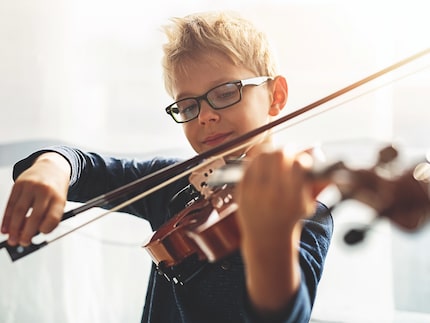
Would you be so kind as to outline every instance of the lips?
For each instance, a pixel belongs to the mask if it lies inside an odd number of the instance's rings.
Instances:
[[[211,146],[216,146],[220,144],[226,140],[231,135],[231,131],[230,133],[224,133],[212,135],[207,137],[203,140],[203,144]]]

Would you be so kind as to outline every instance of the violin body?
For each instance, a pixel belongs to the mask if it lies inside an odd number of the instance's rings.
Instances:
[[[205,260],[212,262],[223,258],[238,249],[240,240],[239,231],[236,216],[237,205],[233,199],[233,187],[225,187],[215,191],[208,199],[202,198],[196,201],[173,217],[160,228],[151,235],[148,242],[144,244],[143,248],[148,252],[156,265],[162,264],[167,267],[176,266],[192,255],[197,255],[199,260]]]
[[[155,264],[159,265],[161,263],[165,266],[169,267],[177,265],[190,256],[197,253],[199,258],[203,260],[205,257],[200,251],[194,240],[189,237],[187,232],[195,227],[200,225],[206,221],[212,211],[212,207],[208,201],[204,199],[200,199],[177,214],[151,235],[148,242],[144,244],[143,248],[149,253]]]
[[[188,236],[192,238],[198,246],[201,251],[205,254],[206,259],[210,262],[215,262],[225,257],[239,249],[240,243],[240,233],[236,215],[238,205],[232,201],[227,199],[222,210],[216,209],[214,208],[212,213],[208,220],[191,230],[187,232]],[[226,192],[220,192],[224,194]]]
[[[150,242],[144,246],[151,255],[157,265],[162,263],[168,266],[175,266],[179,264],[189,256],[196,254],[200,260],[215,262],[238,250],[240,246],[240,232],[236,216],[238,206],[234,200],[234,186],[226,184],[211,191],[206,187],[208,195],[180,212],[153,235]],[[379,158],[375,166],[370,169],[350,169],[342,162],[337,162],[318,172],[314,172],[308,175],[314,180],[327,179],[337,186],[341,197],[338,203],[350,199],[355,199],[371,207],[377,212],[378,216],[392,219],[403,228],[416,230],[426,220],[430,211],[430,199],[428,193],[423,187],[428,185],[430,181],[430,162],[419,163],[414,172],[408,171],[400,175],[393,175],[389,178],[380,174],[384,167],[388,167],[397,157],[397,152],[391,145],[379,151]],[[424,178],[416,178],[417,168],[422,173],[423,164],[427,167]],[[228,168],[223,168],[216,171],[225,171],[229,174]],[[216,183],[218,180],[210,180],[205,183]],[[218,177],[217,172],[210,176]]]

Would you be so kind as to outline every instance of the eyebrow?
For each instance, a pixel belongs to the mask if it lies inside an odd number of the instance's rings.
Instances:
[[[227,79],[223,79],[225,78],[213,82],[213,84],[204,91],[199,94],[191,94],[187,92],[183,93],[178,93],[178,94],[175,98],[174,96],[174,100],[180,100],[186,98],[193,97],[197,97],[201,95],[211,89],[219,85],[235,81],[240,80],[240,78],[230,79],[232,78]]]

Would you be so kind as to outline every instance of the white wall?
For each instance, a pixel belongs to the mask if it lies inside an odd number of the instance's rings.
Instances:
[[[275,1],[200,1],[68,0],[14,1],[0,0],[0,145],[16,144],[35,139],[67,142],[84,148],[123,153],[167,152],[172,154],[191,155],[180,128],[170,121],[163,109],[170,101],[163,89],[160,66],[162,37],[159,27],[171,16],[209,9],[230,9],[243,12],[269,34],[278,52],[281,69],[289,84],[290,93],[287,113],[302,107],[430,45],[428,34],[430,27],[425,1]],[[149,259],[138,246],[149,231],[145,223],[134,218],[115,214],[25,259],[12,264],[4,253],[0,253],[0,321],[5,323],[40,322],[138,322],[142,308]],[[353,249],[345,247],[340,240],[344,229],[368,216],[368,210],[355,206],[336,216],[336,233],[315,310],[315,319],[351,322],[424,322],[430,310],[428,303],[430,262],[419,255],[427,251],[419,243],[428,244],[428,234],[405,236],[386,223],[380,223],[363,245]],[[345,103],[341,106],[277,134],[280,146],[289,141],[308,146],[318,143],[332,148],[334,158],[342,157],[357,162],[364,161],[363,148],[369,139],[401,142],[407,153],[421,153],[428,147],[430,111],[430,79],[428,70],[350,102],[344,102],[364,91],[356,91],[326,106]],[[0,207],[4,208],[11,184],[11,164],[1,167]],[[10,155],[19,158],[29,151],[27,147]],[[417,264],[421,269],[409,268],[405,263]],[[364,153],[373,156],[374,150],[364,148]],[[0,160],[13,160],[3,155]]]

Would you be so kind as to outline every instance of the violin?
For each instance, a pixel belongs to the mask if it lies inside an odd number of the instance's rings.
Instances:
[[[190,256],[195,255],[202,261],[216,262],[226,257],[239,249],[240,243],[240,233],[236,217],[236,211],[238,207],[234,200],[234,183],[240,180],[243,170],[243,165],[237,162],[214,169],[206,168],[190,177],[190,183],[203,186],[204,197],[194,201],[153,234],[143,246],[160,269],[178,265]],[[343,162],[336,162],[320,169],[311,171],[308,176],[310,180],[320,180],[329,181],[336,186],[340,195],[339,201],[334,205],[328,208],[329,213],[343,201],[352,199],[357,200],[371,207],[377,212],[378,216],[393,219],[405,229],[414,230],[423,225],[430,216],[430,160],[426,160],[417,164],[414,169],[398,174],[389,173],[391,164],[395,163],[399,153],[397,149],[391,145],[381,148],[376,164],[368,169],[354,169],[349,167]],[[350,244],[358,242],[364,237],[365,231],[353,230],[345,237],[345,241]]]
[[[73,231],[110,213],[118,210],[185,176],[189,176],[190,181],[195,188],[199,188],[200,196],[192,198],[182,210],[151,235],[143,247],[148,251],[156,265],[168,268],[180,265],[189,259],[196,258],[200,261],[214,262],[237,250],[240,240],[240,236],[235,217],[235,212],[238,207],[234,200],[234,182],[240,178],[241,163],[224,164],[223,158],[250,145],[254,137],[308,112],[350,91],[382,76],[430,53],[430,48],[413,55],[287,115],[180,163],[174,164],[126,185],[91,200],[79,207],[63,214],[62,221],[77,215],[94,207],[102,207],[138,190],[143,192],[109,210],[90,221],[72,230]],[[358,170],[349,168],[342,162],[337,162],[321,170],[308,173],[310,180],[328,180],[338,187],[341,194],[340,202],[349,199],[356,199],[374,208],[380,216],[390,218],[406,228],[415,229],[421,225],[430,211],[429,182],[428,169],[429,161],[423,160],[418,166],[392,178],[388,178],[380,173],[381,165],[389,164],[397,156],[397,152],[392,146],[380,151],[380,157],[377,163],[369,169]],[[8,245],[6,240],[0,243],[0,249],[5,247],[13,262],[65,236],[68,232],[52,240],[39,243],[33,243],[26,247]],[[237,179],[218,180],[233,172],[239,174]],[[410,223],[399,219],[409,217],[413,213],[415,220]]]

